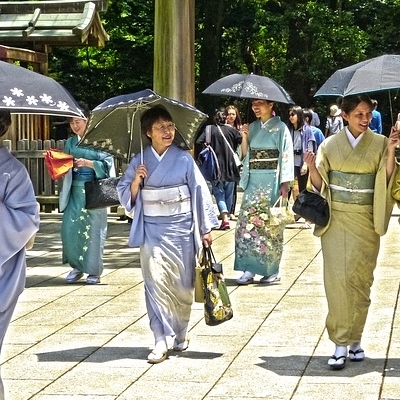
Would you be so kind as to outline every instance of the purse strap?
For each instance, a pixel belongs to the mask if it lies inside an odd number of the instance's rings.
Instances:
[[[279,196],[279,198],[277,200],[273,205],[273,207],[276,207],[279,203],[279,207],[282,207],[286,202],[285,206],[287,207],[288,205],[288,201],[287,197],[285,201],[283,200],[283,196]]]
[[[218,124],[217,127],[221,135],[224,139],[228,147],[232,153],[233,156],[235,153],[225,136],[222,131],[222,130]]]

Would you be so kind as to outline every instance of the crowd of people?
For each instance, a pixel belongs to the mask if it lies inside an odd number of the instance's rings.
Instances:
[[[154,337],[154,348],[148,355],[148,363],[160,363],[167,358],[169,349],[184,351],[189,347],[188,329],[193,299],[195,269],[201,247],[212,246],[212,231],[231,229],[230,221],[236,218],[234,270],[242,273],[237,279],[238,286],[254,283],[257,274],[259,283],[267,286],[279,282],[285,225],[270,225],[270,208],[280,199],[286,202],[303,190],[319,193],[329,204],[330,218],[326,227],[314,225],[314,234],[321,238],[326,298],[328,303],[327,332],[336,349],[327,362],[331,369],[343,369],[347,360],[362,361],[365,356],[361,341],[370,302],[369,297],[378,256],[380,236],[385,234],[395,198],[391,195],[398,180],[395,149],[399,144],[399,127],[393,126],[387,137],[382,134],[382,121],[377,109],[377,102],[364,95],[343,97],[341,103],[330,106],[323,135],[319,115],[312,109],[291,104],[283,120],[277,113],[275,102],[261,99],[251,99],[254,122],[242,123],[238,109],[234,104],[217,111],[208,129],[211,133],[210,143],[217,156],[221,172],[220,179],[207,182],[201,174],[194,157],[174,144],[176,125],[169,112],[161,106],[152,106],[141,117],[141,134],[149,141],[142,153],[133,157],[117,186],[120,203],[133,217],[128,246],[139,247],[149,325]],[[86,273],[86,284],[99,284],[103,268],[103,251],[107,233],[107,208],[86,210],[84,185],[87,181],[115,176],[113,156],[100,151],[78,146],[86,127],[89,109],[85,109],[86,116],[69,120],[72,136],[66,141],[65,152],[74,156],[74,166],[63,179],[59,208],[63,213],[61,231],[63,263],[68,263],[72,269],[65,278],[68,283],[78,282]],[[0,248],[0,348],[18,298],[24,286],[25,246],[29,239],[39,228],[39,215],[32,185],[25,169],[5,148],[0,148],[1,167],[0,186],[0,207],[4,228],[15,230],[19,235],[2,235],[7,244]],[[11,122],[8,113],[0,114],[0,136],[6,132]],[[207,140],[206,128],[198,135],[197,142],[202,147]],[[238,185],[243,191],[242,204],[235,204]]]

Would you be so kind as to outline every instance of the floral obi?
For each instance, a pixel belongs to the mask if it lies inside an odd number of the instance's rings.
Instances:
[[[278,165],[279,155],[279,150],[275,148],[268,149],[264,149],[250,148],[249,161],[249,169],[277,169]]]
[[[372,205],[373,203],[375,180],[375,174],[363,174],[345,173],[338,171],[330,171],[329,176],[332,201],[344,203],[363,205]]]
[[[153,187],[145,186],[141,191],[143,202],[143,210],[145,216],[171,216],[186,213],[191,211],[190,191],[187,185],[179,185],[181,186],[163,187]]]

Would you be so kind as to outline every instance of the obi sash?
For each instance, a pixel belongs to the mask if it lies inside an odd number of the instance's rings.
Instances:
[[[330,171],[329,176],[332,201],[344,203],[363,205],[373,205],[375,179],[376,174],[363,174],[345,173],[338,171]]]
[[[250,148],[249,167],[251,169],[277,169],[278,165],[279,155],[279,150],[275,148],[271,149],[264,149]]]
[[[187,185],[179,185],[181,186],[163,187],[162,188],[145,186],[141,191],[143,202],[143,211],[145,216],[171,216],[186,213],[191,211],[190,191]]]

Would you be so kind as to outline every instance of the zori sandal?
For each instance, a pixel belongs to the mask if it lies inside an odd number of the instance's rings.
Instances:
[[[349,357],[350,361],[357,362],[363,361],[365,357],[364,350],[361,348],[358,349],[354,351],[353,350],[349,350]]]
[[[148,363],[153,364],[157,364],[162,362],[166,360],[167,356],[167,353],[165,352],[157,351],[155,348],[148,356]]]
[[[340,370],[344,368],[345,366],[346,360],[346,356],[341,356],[337,357],[334,355],[328,360],[328,364],[332,369],[336,370]]]

